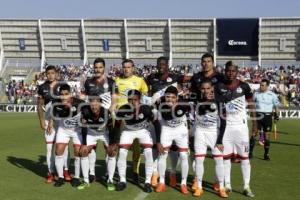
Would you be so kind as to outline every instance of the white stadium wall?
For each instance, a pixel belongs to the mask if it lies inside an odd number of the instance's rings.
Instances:
[[[259,18],[259,27],[258,56],[243,56],[229,55],[231,56],[218,55],[217,48],[218,43],[216,22],[218,19],[211,18],[209,19],[23,19],[0,19],[0,70],[6,65],[12,66],[17,64],[20,65],[42,66],[44,63],[65,64],[71,63],[80,64],[92,63],[96,57],[102,57],[108,60],[109,64],[118,64],[123,58],[130,58],[135,60],[137,64],[147,63],[151,64],[155,63],[155,59],[160,56],[169,56],[171,64],[189,63],[193,64],[198,63],[202,54],[206,52],[213,53],[218,64],[223,64],[228,59],[234,60],[240,64],[251,65],[262,64],[262,66],[277,65],[287,63],[291,65],[295,64],[299,64],[300,56],[300,18]]]

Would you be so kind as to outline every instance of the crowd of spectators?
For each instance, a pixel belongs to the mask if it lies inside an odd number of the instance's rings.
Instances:
[[[268,68],[256,66],[254,67],[240,67],[239,69],[240,79],[251,84],[259,84],[262,79],[269,79],[273,87],[272,89],[279,97],[282,104],[286,107],[291,105],[294,106],[300,106],[300,68],[294,66],[266,67]],[[32,83],[26,84],[22,81],[17,81],[11,80],[6,86],[6,94],[10,103],[18,103],[22,104],[35,103],[36,99],[36,91],[37,85],[44,81],[46,77],[44,72],[36,75],[35,79]],[[59,73],[60,80],[80,82],[82,84],[87,78],[92,76],[93,72],[93,65],[77,66],[70,64],[72,65],[61,65],[57,66]],[[202,69],[200,65],[176,65],[169,68],[173,73],[182,74],[189,76],[191,76]],[[155,65],[136,65],[136,74],[145,78],[151,74],[156,72],[156,68]],[[108,75],[113,79],[117,76],[121,75],[122,71],[120,65],[113,65],[108,68]],[[217,65],[216,70],[219,72],[223,72],[225,67]],[[76,86],[73,90],[74,94],[80,93],[80,89]]]

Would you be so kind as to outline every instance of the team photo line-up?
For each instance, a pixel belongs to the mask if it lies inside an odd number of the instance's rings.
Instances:
[[[139,186],[140,177],[139,173],[141,152],[142,147],[145,160],[145,180],[142,191],[149,193],[153,191],[160,193],[166,190],[165,180],[167,165],[167,158],[170,157],[171,169],[169,175],[169,184],[172,188],[177,186],[176,173],[176,165],[180,163],[181,180],[180,185],[180,192],[187,195],[191,190],[194,196],[199,197],[205,192],[202,187],[204,170],[204,161],[209,148],[215,163],[215,180],[212,187],[220,197],[227,198],[232,189],[231,184],[231,159],[235,158],[240,161],[243,183],[243,194],[249,197],[255,197],[250,188],[250,181],[251,167],[249,161],[252,157],[258,131],[263,131],[264,160],[269,160],[270,138],[272,123],[279,121],[278,112],[279,102],[276,95],[268,90],[270,82],[266,79],[262,79],[259,90],[253,92],[248,84],[240,80],[238,76],[238,66],[231,61],[226,62],[224,74],[215,71],[213,55],[206,53],[201,58],[202,71],[189,76],[181,75],[169,72],[168,57],[158,57],[156,66],[157,72],[152,74],[145,79],[134,74],[134,61],[126,58],[122,63],[122,74],[114,79],[110,78],[105,71],[105,60],[101,58],[95,59],[93,67],[93,76],[85,81],[81,88],[80,96],[72,96],[72,87],[59,78],[59,72],[55,66],[49,65],[45,68],[46,81],[38,87],[38,114],[40,125],[45,135],[47,153],[46,157],[48,169],[46,183],[53,183],[57,187],[61,187],[66,182],[71,182],[72,186],[80,190],[88,188],[95,180],[96,148],[98,141],[103,141],[105,152],[107,191],[124,191],[127,186],[126,176],[128,151],[132,149],[132,179]],[[69,170],[69,142],[72,137],[74,156],[74,173],[71,177]],[[189,171],[189,161],[192,165],[194,178],[191,188],[187,188],[187,179]],[[190,92],[185,92],[182,85],[188,85]],[[114,173],[118,173],[118,182],[114,183]],[[252,127],[248,130],[248,120]]]

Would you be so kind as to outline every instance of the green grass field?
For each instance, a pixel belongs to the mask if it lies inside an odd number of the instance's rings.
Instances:
[[[43,133],[39,128],[36,114],[12,113],[0,113],[0,159],[0,200],[45,200],[68,199],[72,200],[95,199],[149,199],[195,199],[191,193],[185,197],[175,189],[168,187],[166,192],[162,194],[153,193],[149,194],[143,193],[141,189],[136,186],[129,183],[127,189],[123,192],[108,192],[103,184],[103,180],[100,180],[84,191],[79,191],[67,184],[60,188],[56,188],[45,183],[45,177],[47,170],[45,158],[45,146]],[[254,157],[251,163],[252,167],[252,178],[251,182],[252,190],[256,195],[255,199],[259,199],[263,200],[270,199],[300,199],[299,185],[300,181],[300,177],[299,173],[300,165],[299,153],[300,149],[300,128],[299,124],[300,120],[283,120],[279,122],[278,129],[280,133],[277,141],[272,141],[271,148],[271,161],[269,162],[262,160],[263,152],[263,147],[256,146]],[[240,168],[239,164],[233,164],[232,169],[232,179],[233,193],[230,194],[230,199],[248,199],[241,194],[242,190],[242,181]],[[205,168],[205,176],[206,190],[201,199],[220,199],[209,187],[213,180],[214,172],[213,159],[206,159]],[[101,177],[105,171],[102,145],[99,145],[97,152],[97,159],[96,171],[97,177]],[[127,171],[131,171],[129,166]]]

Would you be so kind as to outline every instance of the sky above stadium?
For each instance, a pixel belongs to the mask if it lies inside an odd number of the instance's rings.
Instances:
[[[300,0],[110,0],[106,1],[100,0],[6,0],[1,2],[0,11],[0,18],[86,18],[195,18],[232,17],[293,17],[300,16],[299,7],[300,9]]]

